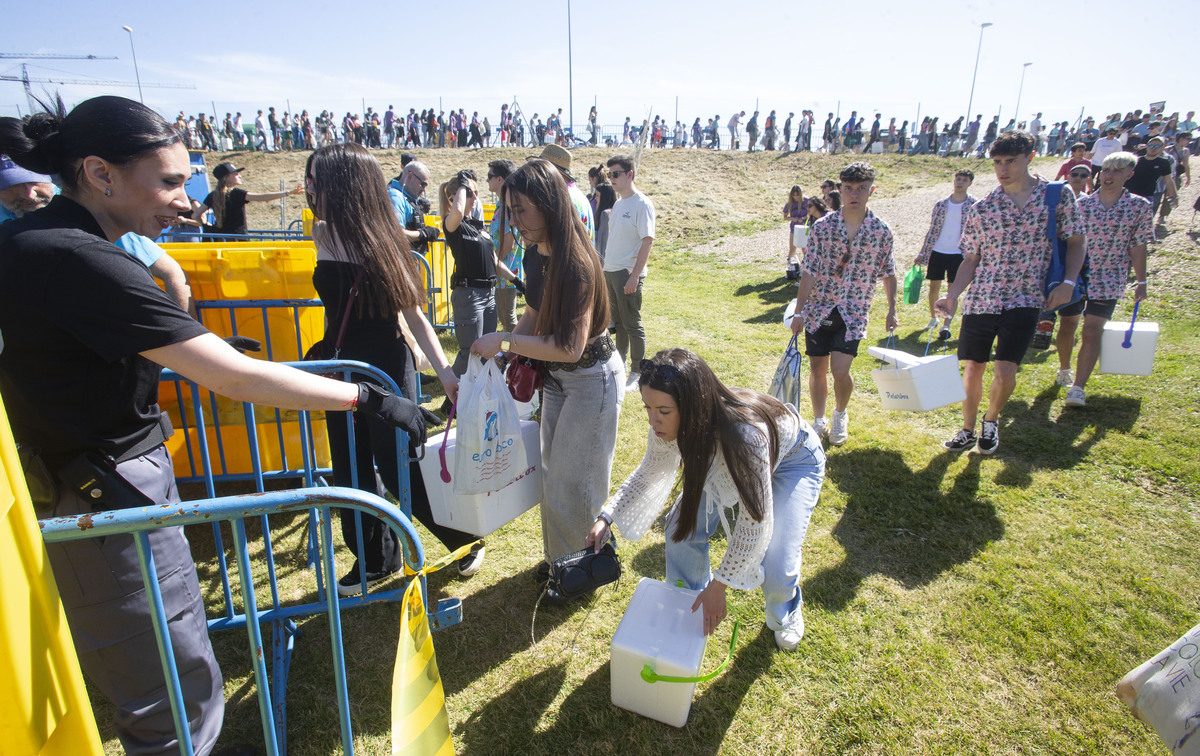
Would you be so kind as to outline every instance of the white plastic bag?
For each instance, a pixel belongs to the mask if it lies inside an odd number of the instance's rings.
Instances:
[[[502,371],[492,358],[482,364],[473,356],[461,381],[456,411],[458,426],[453,482],[453,492],[460,494],[476,494],[500,490],[525,468],[526,456],[517,407],[509,391]]]
[[[1200,753],[1200,687],[1197,683],[1200,676],[1200,624],[1154,657],[1127,674],[1118,685],[1116,691],[1118,697],[1129,706],[1132,714],[1155,729],[1173,756],[1195,756]]]

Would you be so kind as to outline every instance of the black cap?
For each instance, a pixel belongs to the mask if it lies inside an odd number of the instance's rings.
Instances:
[[[213,177],[219,180],[220,179],[230,174],[237,172],[241,172],[245,168],[237,168],[232,162],[224,162],[217,165],[212,172]]]

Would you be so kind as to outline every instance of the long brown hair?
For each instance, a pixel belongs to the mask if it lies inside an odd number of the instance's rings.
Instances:
[[[501,192],[501,203],[506,204],[509,191],[520,194],[542,213],[546,222],[550,254],[536,326],[538,335],[552,335],[556,347],[567,348],[576,345],[586,308],[591,307],[591,334],[582,334],[588,340],[607,329],[609,318],[608,300],[604,282],[602,265],[570,196],[567,186],[557,167],[545,160],[534,159],[525,163],[507,178]],[[526,258],[530,256],[531,245],[526,252]],[[535,257],[531,264],[539,264]]]
[[[213,212],[217,228],[223,227],[225,216],[228,192],[235,178],[239,174],[232,172],[223,176],[217,180],[217,186],[214,192],[214,203],[211,209]]]
[[[314,192],[308,195],[308,202],[315,215],[326,223],[352,263],[362,266],[365,271],[360,287],[364,296],[359,297],[355,308],[360,315],[385,316],[425,304],[425,295],[418,283],[422,277],[397,219],[388,201],[384,174],[375,157],[359,144],[330,144],[313,152],[306,163],[306,178],[312,179]]]
[[[679,543],[694,533],[700,501],[709,470],[719,445],[740,497],[740,505],[756,522],[762,520],[765,513],[763,490],[771,482],[761,480],[755,467],[755,454],[742,433],[748,425],[753,433],[759,432],[753,422],[766,424],[770,460],[773,468],[779,457],[779,435],[776,420],[788,413],[784,405],[774,397],[744,388],[726,387],[703,359],[688,349],[674,348],[658,352],[651,361],[653,368],[643,364],[638,385],[667,393],[676,402],[680,421],[677,442],[682,460],[682,487],[677,525],[670,538]]]

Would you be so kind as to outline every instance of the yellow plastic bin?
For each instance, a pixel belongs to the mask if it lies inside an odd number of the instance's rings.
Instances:
[[[313,240],[289,241],[186,243],[168,243],[161,246],[188,274],[194,297],[199,301],[227,301],[273,299],[315,299],[317,295],[311,281],[317,258]],[[300,343],[297,347],[296,324],[290,308],[268,308],[265,323],[261,309],[252,308],[230,311],[206,310],[203,323],[218,336],[243,335],[272,345],[271,359],[278,362],[299,361],[310,346],[324,336],[324,308],[308,307],[299,309]],[[252,468],[241,402],[218,396],[218,414],[223,428],[221,438],[227,467],[221,471],[208,391],[203,391],[201,400],[208,426],[206,435],[215,473],[250,473]],[[180,412],[181,402],[173,383],[161,383],[159,405],[170,417],[178,433],[168,441],[177,477],[192,476],[185,445],[192,449],[198,472],[200,459],[190,395],[184,397],[182,404],[190,430],[185,437]],[[261,460],[265,471],[281,469],[283,459],[271,409],[258,408],[256,418]],[[300,429],[294,412],[283,414],[284,450],[293,468],[301,458]],[[313,439],[318,465],[327,466],[330,458],[323,414],[313,413]],[[267,359],[265,351],[248,355],[260,359]]]
[[[453,271],[453,259],[445,242],[444,232],[437,241],[429,243],[426,257],[432,269],[434,280],[433,285],[440,290],[434,296],[434,302],[435,322],[439,324],[450,324],[450,277]],[[425,215],[425,224],[442,230],[442,219],[436,215]]]
[[[52,756],[100,756],[103,751],[66,620],[28,494],[6,413],[0,404],[0,654],[5,658],[0,664],[0,748],[4,753]]]

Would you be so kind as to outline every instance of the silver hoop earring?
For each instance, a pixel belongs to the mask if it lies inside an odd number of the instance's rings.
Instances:
[[[111,188],[106,188],[104,192],[104,193],[106,197],[110,197],[112,196],[112,192]]]

